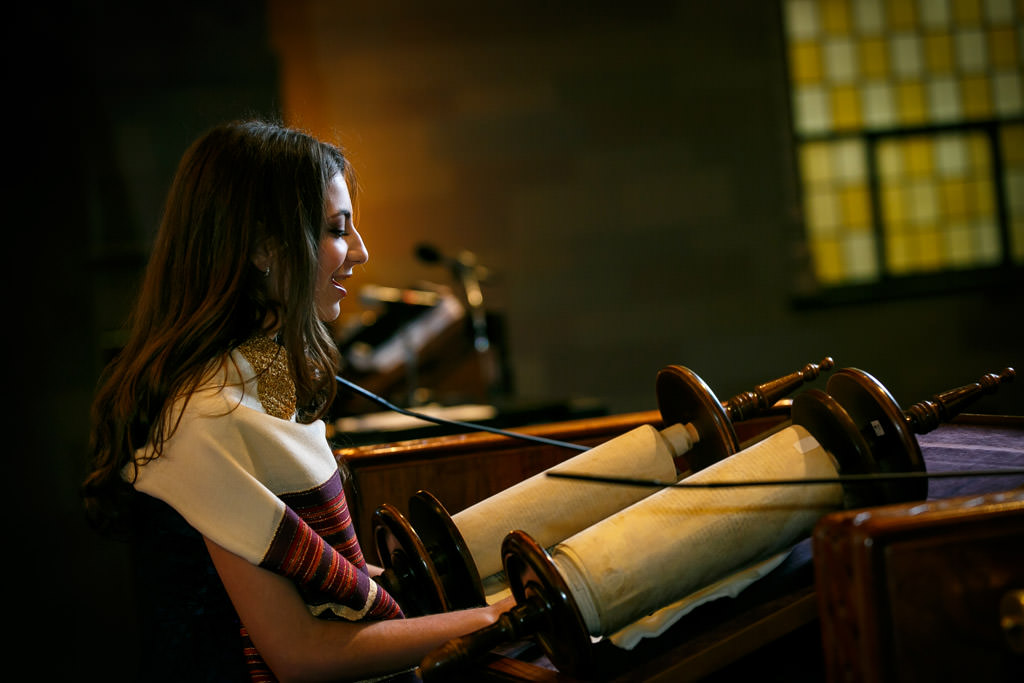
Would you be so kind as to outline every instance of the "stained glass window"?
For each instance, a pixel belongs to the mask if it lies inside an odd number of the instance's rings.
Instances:
[[[947,271],[1024,265],[1024,0],[782,0],[804,220],[816,281],[823,287],[837,287]]]

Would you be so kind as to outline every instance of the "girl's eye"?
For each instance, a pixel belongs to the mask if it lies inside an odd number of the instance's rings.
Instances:
[[[343,211],[335,215],[330,217],[328,221],[328,232],[337,238],[344,238],[350,234],[348,227],[351,223],[351,213]]]

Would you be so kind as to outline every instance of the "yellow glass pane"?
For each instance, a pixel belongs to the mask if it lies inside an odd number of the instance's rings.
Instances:
[[[945,177],[962,176],[969,171],[968,149],[966,141],[962,135],[954,134],[952,135],[942,135],[936,138],[936,161],[938,174]]]
[[[1002,247],[997,225],[991,220],[984,220],[975,221],[972,225],[976,240],[977,250],[976,264],[981,265],[989,265],[997,263],[1002,260]]]
[[[815,43],[804,42],[794,44],[790,49],[791,61],[791,74],[794,81],[799,84],[815,83],[822,79],[823,71],[822,59],[820,46]]]
[[[820,15],[823,30],[828,34],[835,35],[846,35],[850,33],[851,23],[850,9],[848,0],[822,0],[820,7]]]
[[[861,40],[859,46],[860,66],[863,76],[867,78],[885,78],[888,74],[888,58],[887,41],[881,38],[874,37]]]
[[[919,232],[917,236],[917,266],[922,270],[936,270],[942,267],[945,261],[944,257],[945,253],[944,242],[941,235],[934,229],[930,229]]]
[[[1008,124],[1001,127],[1000,131],[1001,135],[1001,148],[1005,162],[1009,165],[1024,164],[1024,125],[1014,124]]]
[[[909,139],[904,144],[905,166],[908,176],[917,177],[932,176],[934,172],[934,146],[931,138],[918,137]]]
[[[1010,68],[1016,66],[1018,49],[1015,32],[1012,27],[989,28],[988,35],[989,59],[991,64],[996,67]]]
[[[944,31],[925,35],[923,41],[926,67],[930,73],[945,74],[953,72],[954,52],[952,38],[948,32]]]
[[[992,112],[992,103],[990,83],[986,76],[967,76],[962,79],[960,86],[963,113],[968,117],[980,118],[990,116]]]
[[[938,206],[937,191],[932,178],[926,178],[913,183],[907,188],[907,197],[908,201],[907,208],[908,222],[918,226],[925,224],[932,223],[936,220],[939,211]]]
[[[803,133],[827,131],[830,126],[830,115],[826,93],[821,88],[814,86],[795,87],[793,106],[794,106],[797,132]]]
[[[808,191],[805,195],[805,207],[808,232],[813,236],[817,237],[830,236],[834,235],[837,227],[840,223],[840,210],[837,206],[836,196],[834,192],[829,190]]]
[[[940,183],[940,203],[944,215],[948,218],[955,219],[964,218],[968,215],[969,199],[969,189],[966,182],[962,180],[948,180]]]
[[[844,269],[848,280],[857,280],[862,281],[876,279],[879,273],[873,232],[866,230],[862,230],[852,233],[848,233],[843,240],[842,245],[844,260]]]
[[[905,224],[908,218],[906,208],[906,194],[904,188],[898,185],[894,186],[890,186],[882,187],[882,205],[883,219],[887,230],[890,229],[898,230]]]
[[[840,191],[840,201],[843,225],[849,228],[862,230],[868,227],[871,221],[869,192],[866,186],[849,186]]]
[[[884,142],[877,147],[877,155],[879,175],[883,181],[889,181],[904,176],[904,162],[899,147],[893,144]]]
[[[815,271],[818,278],[822,283],[833,284],[842,281],[844,274],[842,264],[842,256],[839,244],[836,240],[813,240],[811,247],[812,253],[814,257]]]
[[[858,89],[853,86],[843,86],[832,89],[831,94],[831,104],[833,116],[833,124],[836,129],[844,129],[859,128],[862,123],[862,116]]]
[[[925,122],[927,109],[924,87],[920,82],[908,82],[897,84],[897,103],[900,121],[906,124],[913,124]]]
[[[867,177],[867,173],[864,146],[862,142],[854,137],[832,143],[832,155],[837,183],[850,184],[863,182]]]
[[[969,159],[971,167],[977,171],[984,171],[986,175],[991,164],[991,155],[988,141],[985,136],[978,134],[968,136]]]
[[[896,1],[885,3],[886,17],[889,28],[895,30],[906,30],[915,29],[917,18],[916,14],[915,3],[905,0],[896,0]]]
[[[975,25],[981,22],[982,14],[981,0],[952,0],[951,6],[953,21],[959,25]]]
[[[833,175],[831,161],[830,148],[827,143],[816,142],[805,144],[800,147],[800,160],[802,177],[805,182],[812,185],[826,183],[832,179]]]
[[[995,197],[993,184],[990,178],[981,178],[968,182],[969,200],[973,215],[995,217]]]
[[[886,248],[886,267],[889,272],[896,275],[905,274],[909,271],[911,264],[911,256],[912,252],[907,234],[899,234],[887,233],[885,242]]]
[[[950,226],[945,232],[945,252],[948,265],[957,266],[969,266],[973,264],[976,258],[976,251],[972,234],[967,225],[960,223]]]

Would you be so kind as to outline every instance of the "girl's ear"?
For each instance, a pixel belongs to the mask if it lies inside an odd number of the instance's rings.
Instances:
[[[251,261],[256,269],[264,274],[269,276],[271,269],[274,254],[265,241],[254,249],[250,257]]]

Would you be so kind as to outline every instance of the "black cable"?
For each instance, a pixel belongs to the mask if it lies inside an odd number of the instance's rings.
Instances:
[[[550,477],[654,488],[717,488],[740,487],[827,484],[851,482],[894,481],[923,478],[965,478],[989,476],[1017,476],[1024,475],[1024,469],[1003,469],[1001,470],[986,470],[939,472],[927,472],[923,471],[853,474],[833,477],[760,480],[707,481],[697,482],[684,480],[676,482],[594,475],[561,471],[549,471],[545,474]]]
[[[441,425],[448,425],[455,426],[472,431],[483,431],[510,437],[554,446],[582,451],[587,451],[591,447],[546,438],[532,435],[508,431],[484,425],[453,420],[432,416],[401,408],[381,397],[346,379],[336,375],[335,379],[341,384],[350,390],[385,408],[407,416]]]

